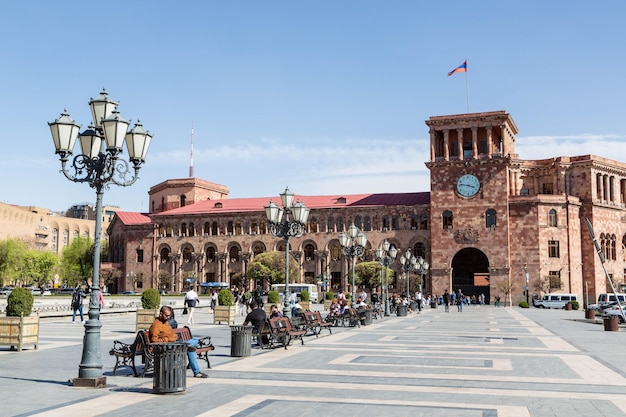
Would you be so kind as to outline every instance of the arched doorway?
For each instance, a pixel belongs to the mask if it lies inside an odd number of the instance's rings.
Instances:
[[[481,250],[474,248],[466,248],[461,250],[453,257],[451,266],[452,268],[452,290],[455,291],[461,290],[466,296],[477,296],[484,293],[486,302],[490,301],[489,284],[489,262],[487,257]]]

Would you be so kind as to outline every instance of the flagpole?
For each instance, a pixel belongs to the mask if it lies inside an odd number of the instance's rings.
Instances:
[[[465,59],[466,67],[466,72],[465,70],[466,78],[466,95],[467,113],[471,112],[470,111],[469,104],[469,98],[468,79],[468,75],[467,62],[467,58]]]

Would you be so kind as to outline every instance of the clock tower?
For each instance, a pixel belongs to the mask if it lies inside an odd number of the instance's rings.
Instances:
[[[515,178],[514,171],[519,169],[513,161],[517,161],[514,148],[515,139],[518,129],[509,114],[504,111],[430,117],[426,122],[430,135],[430,160],[426,164],[430,171],[431,184],[430,193],[431,273],[433,294],[442,294],[444,290],[453,291],[461,290],[465,295],[484,295],[487,303],[497,295],[504,297],[502,290],[510,281],[510,252],[509,193]]]

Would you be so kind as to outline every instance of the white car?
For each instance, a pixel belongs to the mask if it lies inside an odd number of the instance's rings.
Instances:
[[[620,323],[624,323],[625,322],[624,317],[625,312],[626,314],[626,305],[622,305],[624,310],[624,312],[622,312],[622,310],[619,305],[615,305],[611,307],[603,310],[602,309],[601,316],[604,318],[614,317],[618,317]]]

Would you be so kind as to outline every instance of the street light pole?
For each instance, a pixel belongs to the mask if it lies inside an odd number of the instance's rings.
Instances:
[[[407,249],[405,254],[400,257],[400,262],[406,278],[407,279],[406,292],[407,301],[411,300],[410,299],[410,272],[416,269],[417,265],[417,259],[411,254],[411,249]]]
[[[55,153],[59,155],[62,167],[61,171],[71,182],[86,183],[96,191],[96,217],[94,243],[93,270],[88,317],[85,327],[82,358],[79,368],[79,377],[74,379],[74,386],[89,387],[106,387],[106,378],[102,374],[100,331],[102,326],[100,320],[100,307],[98,300],[100,273],[100,243],[101,239],[103,190],[113,184],[126,187],[132,185],[138,178],[138,173],[145,159],[152,137],[138,121],[132,129],[128,130],[130,123],[121,117],[117,110],[118,103],[110,99],[104,88],[98,97],[89,101],[93,122],[83,133],[79,133],[80,126],[64,111],[59,118],[49,124],[55,147]],[[73,153],[76,139],[80,141],[81,153],[73,157],[69,167],[68,162]],[[129,161],[119,158],[123,151],[125,141],[129,156]],[[132,172],[129,162],[133,165]]]
[[[351,259],[351,278],[352,282],[351,303],[352,308],[355,308],[356,304],[355,300],[355,257],[363,258],[367,242],[367,239],[363,233],[353,224],[348,228],[348,234],[342,231],[339,237],[339,241],[343,254]]]
[[[529,306],[529,275],[527,265],[525,262],[523,265],[523,269],[525,273],[525,282],[526,302]]]
[[[305,231],[309,213],[309,209],[300,201],[293,204],[295,196],[287,187],[284,192],[280,195],[283,208],[270,201],[268,205],[264,207],[269,226],[269,230],[272,235],[284,239],[286,245],[285,252],[285,284],[283,316],[291,318],[291,309],[289,305],[289,266],[290,238],[302,236]],[[290,213],[294,218],[290,222]]]
[[[389,299],[388,284],[389,280],[388,273],[388,267],[392,264],[395,259],[397,255],[397,249],[393,246],[386,240],[385,240],[380,248],[378,248],[376,252],[379,263],[385,267],[385,275],[386,279],[385,286],[385,311],[384,315],[389,317],[390,313]]]

